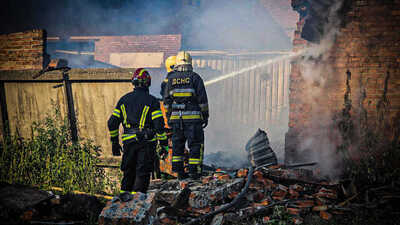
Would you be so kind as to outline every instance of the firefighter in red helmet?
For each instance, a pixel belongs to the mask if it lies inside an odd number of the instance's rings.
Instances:
[[[120,156],[122,148],[119,143],[119,127],[122,122],[123,130],[122,140],[123,146],[123,153],[121,165],[121,169],[123,172],[123,176],[121,184],[121,194],[126,198],[137,192],[146,193],[149,185],[151,171],[152,173],[155,158],[154,153],[154,143],[158,141],[162,149],[161,155],[168,153],[168,146],[167,137],[164,128],[164,121],[159,102],[155,97],[149,94],[149,87],[151,84],[151,77],[148,71],[140,67],[134,72],[132,77],[133,91],[121,97],[108,121],[108,126],[111,138],[112,146],[112,152],[114,156]]]

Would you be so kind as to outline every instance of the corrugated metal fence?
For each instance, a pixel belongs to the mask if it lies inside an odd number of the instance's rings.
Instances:
[[[210,107],[212,107],[213,116],[225,124],[245,124],[250,126],[255,125],[261,128],[265,128],[284,123],[287,127],[288,111],[288,100],[290,65],[289,59],[282,59],[257,68],[208,85],[206,86],[209,94]],[[271,59],[283,55],[268,54],[243,55],[216,57],[212,58],[203,56],[194,56],[194,69],[201,68],[209,68],[211,75],[204,76],[206,81],[222,75],[238,71],[244,68],[263,63]]]

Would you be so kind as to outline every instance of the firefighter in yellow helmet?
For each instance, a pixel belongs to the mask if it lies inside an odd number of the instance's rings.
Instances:
[[[166,59],[165,64],[165,66],[168,74],[167,74],[167,78],[168,76],[169,73],[173,72],[174,67],[176,63],[176,56],[170,56]],[[165,89],[165,87],[168,81],[168,80],[166,77],[161,84],[161,88],[160,95],[163,97]]]
[[[189,151],[189,177],[196,180],[201,178],[204,144],[204,133],[203,129],[207,126],[209,115],[207,93],[202,79],[197,73],[193,72],[192,59],[189,53],[185,51],[180,51],[176,57],[176,63],[173,71],[168,74],[167,81],[163,97],[168,120],[168,124],[172,127],[172,145],[173,149],[172,164],[172,170],[177,173],[180,180],[187,178],[187,174],[185,174],[183,160],[185,144],[187,140]]]

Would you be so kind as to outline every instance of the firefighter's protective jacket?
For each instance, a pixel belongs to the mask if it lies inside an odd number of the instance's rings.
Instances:
[[[209,114],[207,94],[205,88],[202,78],[196,73],[190,70],[191,71],[176,71],[169,73],[167,77],[168,81],[165,87],[164,96],[164,104],[169,122],[170,123],[177,123],[181,121],[190,122],[198,122],[204,120],[208,120]]]
[[[136,87],[133,92],[131,92],[121,97],[108,121],[108,126],[111,138],[112,141],[118,140],[120,123],[122,123],[124,130],[122,137],[123,144],[128,144],[133,142],[152,141],[159,141],[161,146],[167,146],[167,137],[164,128],[164,121],[159,102],[155,97],[149,94],[147,88],[140,87]]]

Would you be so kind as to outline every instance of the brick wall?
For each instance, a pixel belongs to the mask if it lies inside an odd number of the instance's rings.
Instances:
[[[296,23],[299,19],[299,18],[298,14],[294,11],[292,9],[291,4],[291,0],[282,0],[278,1],[274,0],[260,0],[260,3],[266,8],[267,8],[270,14],[278,24],[282,26],[289,37],[293,38],[293,34],[295,29],[296,29]]]
[[[102,62],[109,63],[110,61],[110,53],[149,52],[164,52],[164,60],[169,56],[177,54],[181,47],[181,35],[141,35],[139,36],[103,36],[99,37],[98,36],[99,40],[95,42],[95,59]]]
[[[6,35],[0,35],[0,70],[39,70],[43,68],[45,52],[45,45],[46,35],[44,30],[33,30],[31,31],[19,32]]]
[[[285,154],[287,162],[302,160],[308,156],[302,151],[317,139],[312,145],[314,151],[323,151],[327,148],[334,149],[343,142],[333,119],[342,116],[344,107],[344,97],[347,90],[352,107],[349,111],[350,119],[353,123],[356,136],[364,132],[367,124],[378,133],[382,133],[391,140],[398,140],[400,125],[400,25],[400,1],[363,0],[365,1],[351,1],[349,10],[343,17],[344,26],[340,27],[340,34],[334,39],[333,44],[320,58],[307,61],[299,59],[292,64],[290,88],[290,102],[289,131],[286,136]],[[304,23],[304,19],[297,23],[294,42],[294,50],[298,51],[307,46],[314,46],[301,38],[301,33]],[[351,79],[347,79],[347,70],[351,75]],[[345,85],[348,80],[350,90]]]

